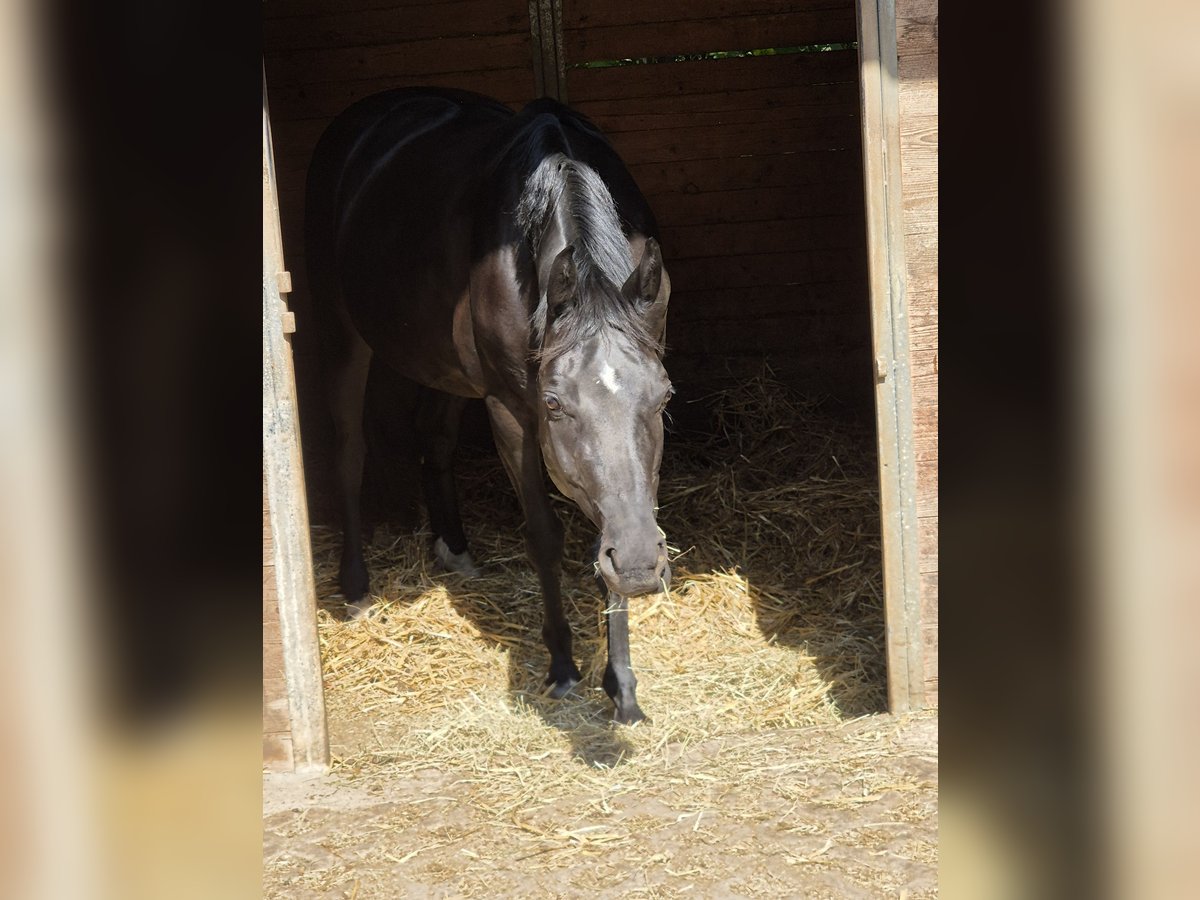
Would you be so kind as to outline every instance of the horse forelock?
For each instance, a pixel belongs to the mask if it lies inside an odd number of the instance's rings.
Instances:
[[[649,352],[662,353],[661,344],[647,332],[641,314],[626,301],[619,290],[634,268],[631,253],[610,191],[594,168],[556,151],[542,158],[528,178],[517,207],[517,220],[535,259],[539,257],[541,240],[555,209],[562,205],[575,233],[570,235],[578,275],[579,299],[556,321],[554,345],[546,346],[548,309],[545,293],[541,292],[531,320],[537,357],[543,363],[556,358],[588,338],[604,332],[618,332]]]

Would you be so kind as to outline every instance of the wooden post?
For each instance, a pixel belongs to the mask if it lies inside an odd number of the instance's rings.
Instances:
[[[550,97],[566,104],[567,100],[565,64],[563,53],[562,0],[529,0],[529,9],[535,90],[539,96]]]
[[[285,329],[286,306],[280,294],[280,281],[284,270],[265,78],[263,84],[263,454],[274,557],[280,629],[295,767],[297,771],[326,770],[329,757],[320,655],[316,623],[316,604],[291,348]]]
[[[916,497],[916,467],[913,446],[912,391],[908,342],[905,264],[902,219],[900,141],[895,10],[894,0],[860,0],[857,7],[864,172],[879,464],[889,706],[894,714],[924,706],[924,683]]]

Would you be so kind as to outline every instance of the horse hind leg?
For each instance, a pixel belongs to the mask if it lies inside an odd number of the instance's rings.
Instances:
[[[366,388],[372,352],[360,336],[347,330],[344,334],[345,339],[337,360],[330,368],[330,405],[334,423],[335,441],[334,464],[336,486],[341,504],[343,532],[343,546],[338,582],[351,618],[358,618],[370,608],[369,577],[363,554],[361,494],[366,444],[364,430],[364,411]]]
[[[434,550],[437,560],[446,570],[475,578],[480,573],[470,553],[460,514],[453,464],[465,399],[431,389],[423,389],[418,405],[417,429],[422,455],[422,483],[434,538]]]
[[[404,530],[416,530],[423,520],[420,499],[420,453],[415,430],[415,417],[420,388],[415,382],[396,373],[375,354],[372,359],[366,391],[364,426],[367,448],[362,491],[365,543],[372,544],[371,533],[372,518],[379,522],[393,524]]]

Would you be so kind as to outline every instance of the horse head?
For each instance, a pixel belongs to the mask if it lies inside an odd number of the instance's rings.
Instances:
[[[674,391],[660,359],[670,285],[656,240],[647,240],[639,263],[619,288],[603,278],[580,278],[572,245],[555,256],[546,285],[547,319],[538,380],[540,397],[539,438],[547,470],[558,489],[572,499],[600,530],[598,570],[606,586],[617,595],[636,596],[657,592],[669,583],[670,573],[665,540],[656,523],[657,495],[664,437],[663,412]]]

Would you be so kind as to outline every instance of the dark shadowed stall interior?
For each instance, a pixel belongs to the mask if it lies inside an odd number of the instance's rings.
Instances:
[[[732,375],[757,375],[765,359],[778,379],[809,397],[820,398],[832,414],[868,422],[873,415],[854,4],[838,0],[731,4],[723,0],[685,3],[562,3],[562,87],[548,79],[544,91],[564,90],[566,101],[592,118],[610,137],[656,212],[673,287],[668,341],[670,374],[685,397]],[[439,85],[486,93],[517,109],[538,95],[529,3],[518,0],[462,0],[436,4],[296,0],[264,4],[265,58],[279,186],[283,240],[294,288],[289,302],[298,319],[294,347],[314,520],[330,516],[319,471],[329,440],[321,400],[303,257],[304,177],[314,144],[333,116],[363,96],[398,86]],[[484,423],[477,410],[468,416],[467,439]],[[687,425],[688,405],[676,403],[676,423]]]

